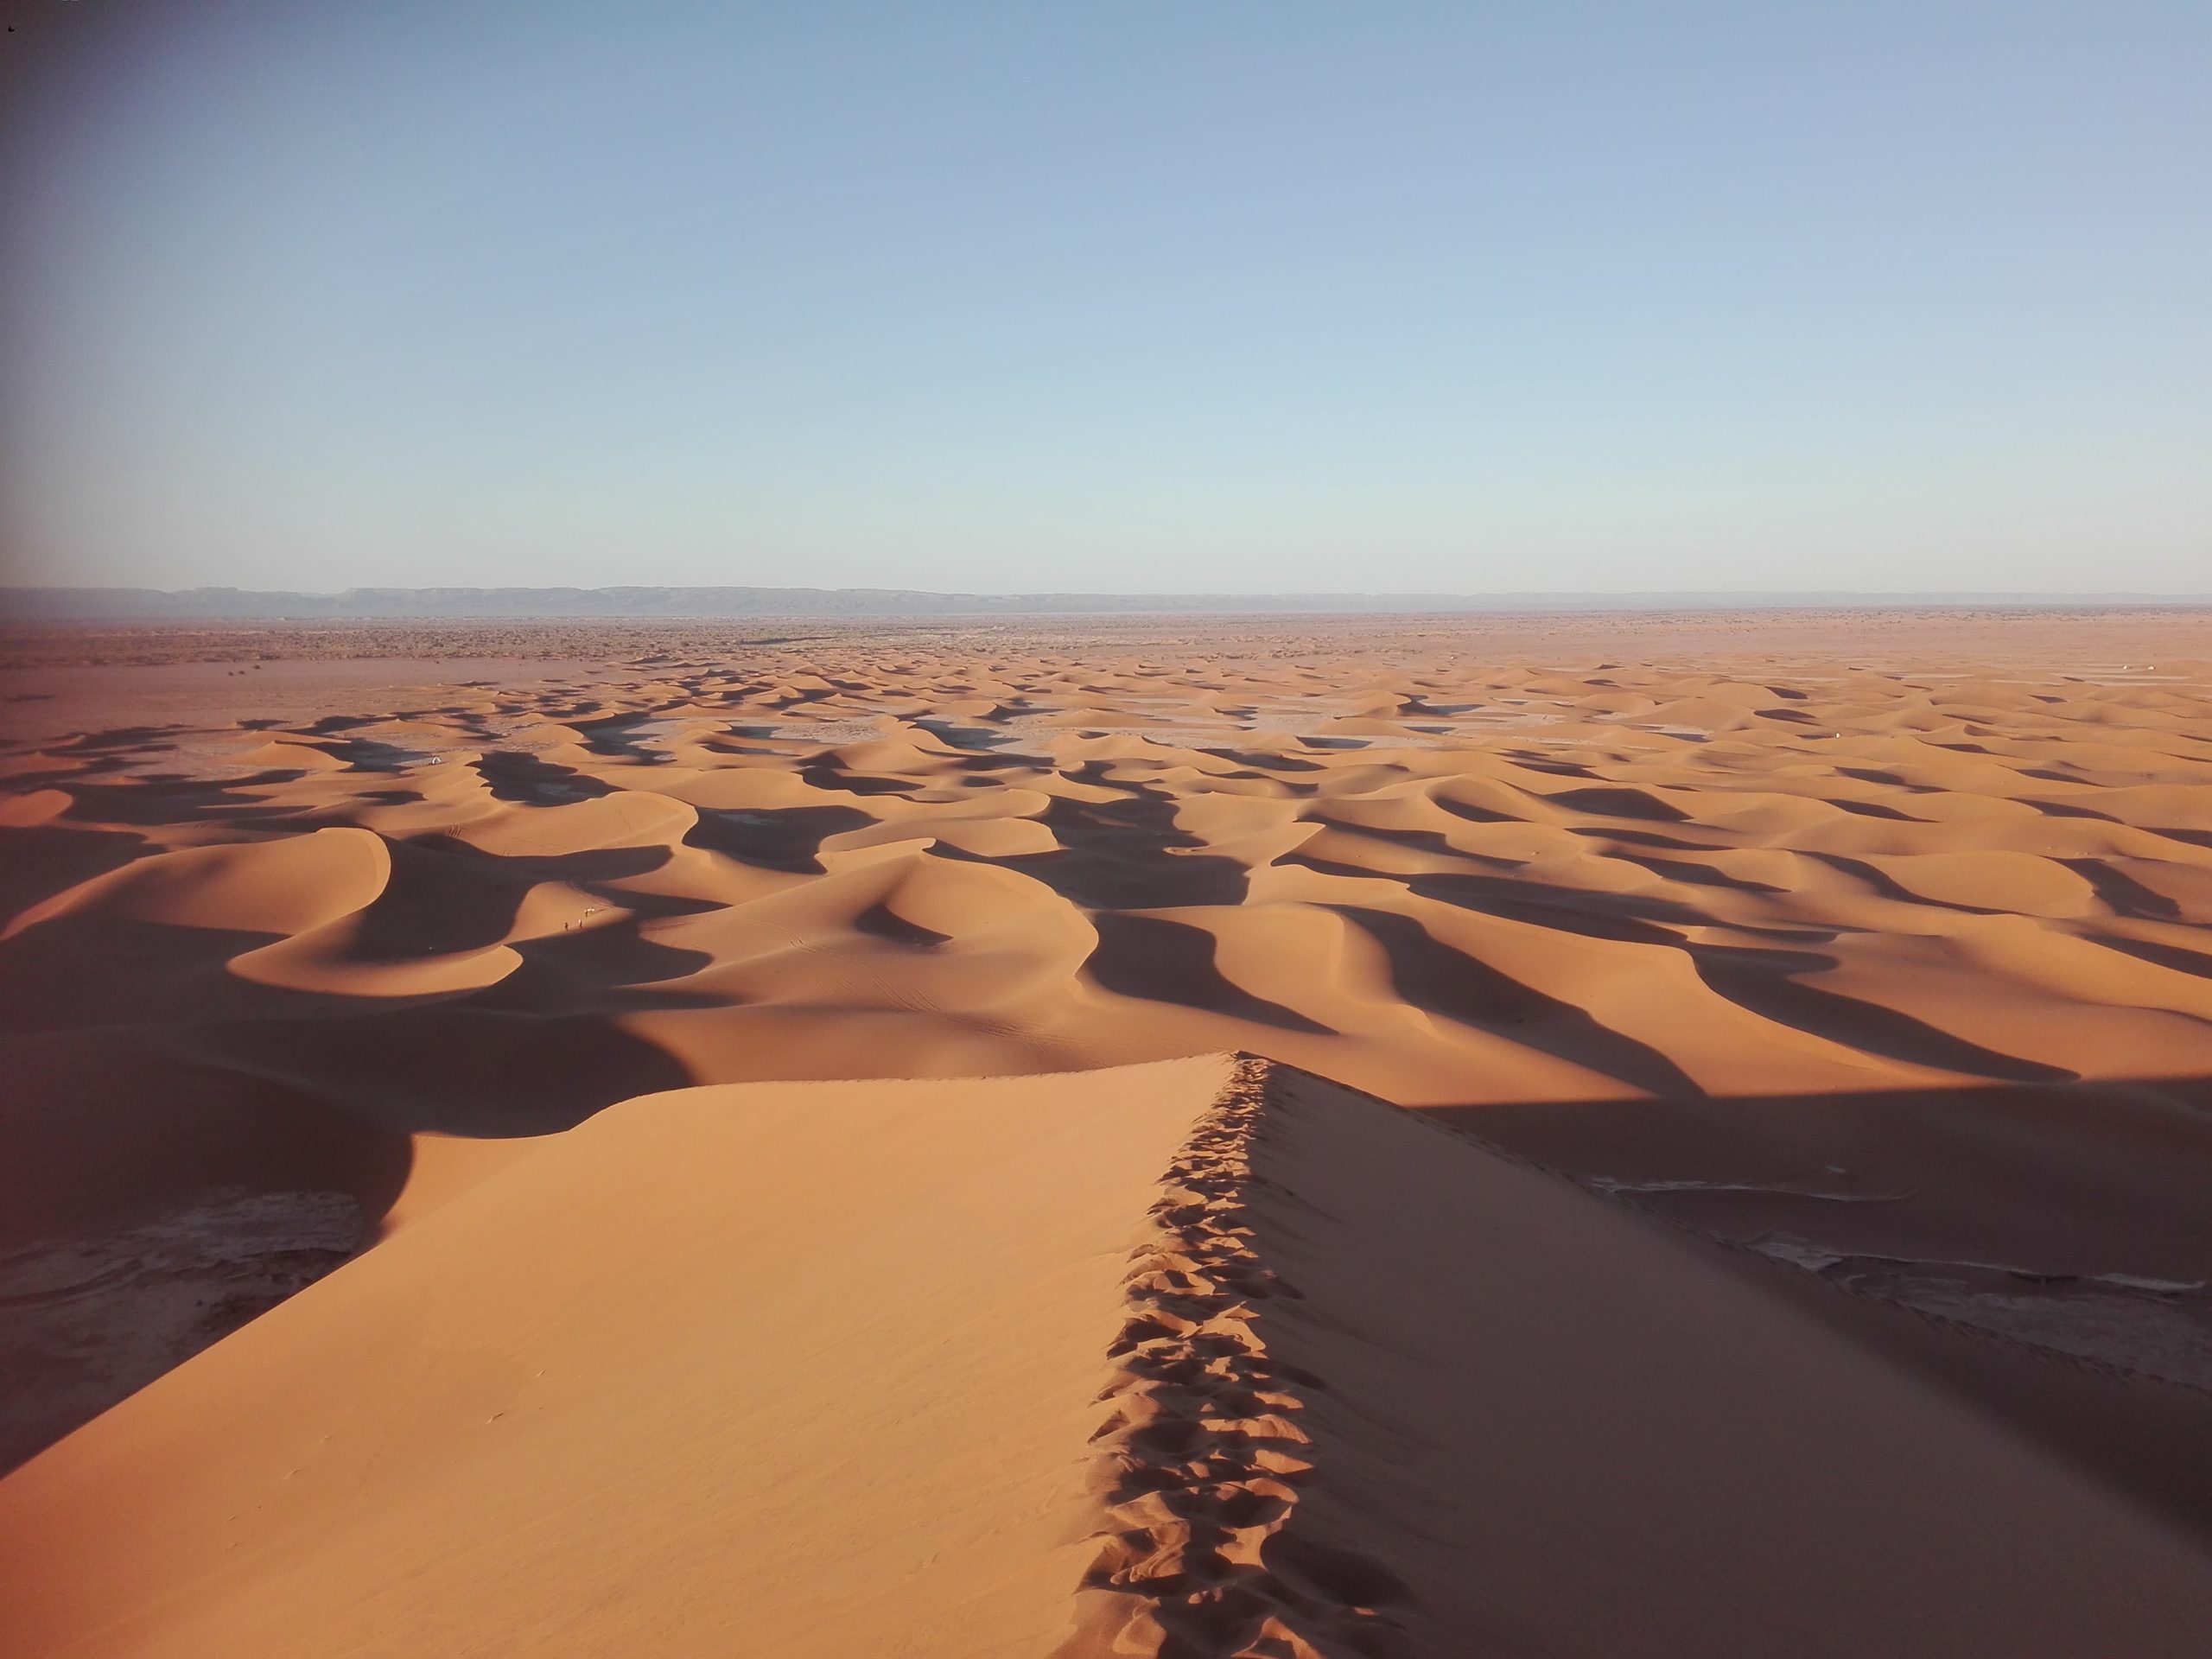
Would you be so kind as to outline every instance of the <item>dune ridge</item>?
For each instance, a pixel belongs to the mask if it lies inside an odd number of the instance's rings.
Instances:
[[[1260,1057],[1237,1054],[1028,1078],[705,1086],[637,1100],[550,1137],[0,1480],[0,1642],[35,1659],[235,1654],[854,1654],[1344,1659],[1486,1652],[1523,1655],[2193,1654],[2212,1608],[2212,1553],[2159,1511],[1849,1337],[1714,1249],[1383,1103]],[[2110,1406],[2141,1382],[2081,1376]]]
[[[1135,1653],[1274,1659],[1285,1655],[2050,1653],[2188,1653],[2212,1591],[2212,1554],[2157,1507],[2116,1501],[2106,1483],[1838,1333],[1823,1314],[1687,1235],[1656,1233],[1546,1172],[1437,1131],[1415,1116],[1275,1062],[1245,1054],[1170,1166],[1124,1287],[1128,1306],[1097,1445],[1101,1548],[1077,1599],[1077,1630],[1055,1659]],[[2098,1410],[2153,1383],[2083,1377]]]
[[[1298,1292],[1262,1262],[1243,1216],[1255,1181],[1249,1147],[1267,1106],[1268,1063],[1239,1055],[1233,1075],[1170,1166],[1151,1212],[1158,1236],[1138,1247],[1125,1284],[1129,1317],[1109,1352],[1117,1369],[1103,1395],[1112,1408],[1099,1433],[1103,1548],[1085,1575],[1079,1634],[1055,1652],[1067,1659],[1096,1653],[1371,1652],[1375,1611],[1362,1605],[1360,1580],[1389,1585],[1389,1572],[1350,1554],[1319,1551],[1291,1530],[1301,1478],[1313,1473],[1311,1440],[1299,1423],[1313,1380],[1274,1363],[1257,1332],[1252,1305]],[[1309,1572],[1325,1560],[1335,1568],[1331,1586],[1294,1585],[1274,1565],[1301,1545]]]
[[[1084,1441],[1117,1319],[1122,1260],[1166,1164],[1231,1071],[1227,1059],[1204,1057],[1109,1072],[1033,1079],[711,1086],[625,1103],[568,1134],[541,1138],[437,1208],[0,1479],[0,1649],[23,1656],[476,1653],[1042,1654],[1059,1638],[1083,1558]]]

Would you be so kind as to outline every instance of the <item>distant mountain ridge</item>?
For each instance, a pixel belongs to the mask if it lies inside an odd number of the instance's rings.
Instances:
[[[960,594],[898,589],[745,587],[613,586],[595,588],[529,587],[355,588],[331,594],[203,588],[171,591],[137,588],[0,587],[0,618],[14,621],[637,618],[1038,616],[1091,614],[1415,614],[1441,613],[1770,609],[1972,606],[2078,607],[2199,604],[2212,596],[2113,593],[2077,594],[1948,593],[1754,592],[1535,593],[1480,594]]]

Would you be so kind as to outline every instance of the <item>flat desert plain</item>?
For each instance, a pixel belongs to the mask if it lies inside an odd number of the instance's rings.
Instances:
[[[1442,617],[38,629],[0,639],[0,1650],[28,1656],[1529,1656],[2201,1655],[2212,1606],[2212,613],[2154,609]]]

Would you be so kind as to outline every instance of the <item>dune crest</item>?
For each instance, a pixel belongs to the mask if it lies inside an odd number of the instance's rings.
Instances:
[[[868,1651],[1038,1656],[1058,1641],[1083,1559],[1084,1441],[1116,1317],[1122,1260],[1166,1163],[1231,1071],[1226,1059],[1204,1058],[1086,1076],[942,1083],[720,1086],[637,1100],[524,1148],[365,1254],[0,1480],[0,1649],[22,1656],[472,1653],[632,1656],[641,1650],[837,1656]]]
[[[1396,1109],[1275,1062],[1247,1056],[1172,1163],[1132,1267],[1098,1447],[1099,1551],[1084,1580],[1076,1631],[1054,1659],[1137,1653],[1272,1659],[1280,1656],[1581,1655],[2183,1654],[2195,1650],[2212,1585],[2203,1541],[1856,1343],[1760,1274]],[[2095,1381],[2093,1408],[2120,1415],[2145,1383]]]
[[[637,1101],[524,1150],[464,1192],[0,1480],[0,1643],[26,1656],[731,1653],[1372,1659],[1459,1653],[1859,1656],[1869,1652],[2189,1655],[2212,1615],[2212,1562],[2169,1522],[1840,1336],[1710,1250],[1400,1110],[1275,1063],[1239,1055],[1026,1079],[705,1087]]]
[[[1240,1055],[1233,1076],[1179,1152],[1151,1210],[1158,1236],[1137,1248],[1126,1285],[1129,1317],[1109,1352],[1117,1369],[1103,1395],[1112,1408],[1100,1433],[1101,1552],[1085,1575],[1078,1635],[1055,1652],[1062,1659],[1115,1653],[1370,1652],[1379,1635],[1370,1599],[1393,1600],[1402,1591],[1387,1568],[1347,1552],[1321,1552],[1291,1529],[1301,1478],[1314,1474],[1312,1441],[1300,1424],[1313,1379],[1280,1369],[1255,1330],[1253,1305],[1297,1293],[1263,1263],[1243,1216],[1254,1181],[1249,1146],[1267,1103],[1268,1063]],[[1326,1561],[1331,1582],[1300,1586],[1276,1568],[1295,1549],[1311,1574]]]

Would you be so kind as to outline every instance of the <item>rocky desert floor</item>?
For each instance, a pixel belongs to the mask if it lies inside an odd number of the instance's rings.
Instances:
[[[1,1646],[28,1653],[2018,1654],[2200,1652],[2212,1574],[2212,613],[2145,610],[734,625],[695,623],[18,632],[0,669],[0,1459]]]

